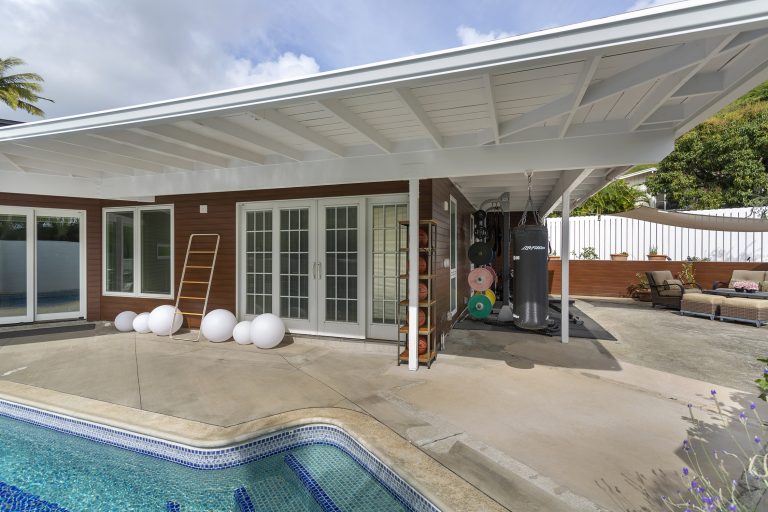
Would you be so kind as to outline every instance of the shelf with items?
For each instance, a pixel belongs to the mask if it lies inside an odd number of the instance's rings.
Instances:
[[[419,297],[418,301],[419,315],[419,351],[418,360],[419,364],[424,364],[429,368],[437,356],[436,301],[434,284],[437,268],[436,240],[437,222],[433,220],[421,220],[419,224]],[[407,258],[400,257],[397,262],[399,278],[397,284],[397,294],[401,299],[398,304],[397,313],[398,337],[397,349],[398,355],[396,364],[407,363],[409,358],[408,341],[409,327],[408,322],[408,311],[409,301],[407,297],[408,283],[408,265]],[[397,248],[402,253],[408,253],[408,233],[410,226],[409,221],[400,221],[397,234]]]

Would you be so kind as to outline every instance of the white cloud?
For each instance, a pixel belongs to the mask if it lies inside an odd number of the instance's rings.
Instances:
[[[319,72],[319,64],[314,58],[298,51],[281,48],[267,36],[267,22],[258,11],[250,7],[251,0],[232,0],[224,10],[217,2],[184,0],[133,0],[129,2],[105,2],[98,0],[72,0],[65,2],[46,0],[2,0],[0,4],[0,31],[3,40],[1,57],[15,56],[25,60],[28,64],[15,72],[34,71],[46,79],[43,96],[54,99],[55,103],[40,102],[48,118],[70,115],[291,78]],[[25,121],[37,119],[0,104],[0,117]]]
[[[469,45],[481,43],[503,38],[511,37],[516,34],[502,31],[492,31],[485,33],[480,32],[475,28],[463,25],[460,25],[456,31],[462,45]]]
[[[654,7],[671,3],[677,2],[682,0],[636,0],[632,6],[627,9],[627,12]]]

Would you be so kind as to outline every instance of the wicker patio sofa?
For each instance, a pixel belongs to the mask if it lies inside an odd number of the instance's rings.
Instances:
[[[768,272],[760,270],[734,270],[730,279],[728,282],[719,281],[715,281],[712,287],[713,289],[722,288],[733,288],[733,283],[740,281],[749,281],[757,283],[762,286],[764,282],[768,284]]]

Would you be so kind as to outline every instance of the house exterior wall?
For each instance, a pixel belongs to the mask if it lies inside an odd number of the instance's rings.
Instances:
[[[249,202],[408,193],[407,181],[244,191],[219,193],[161,196],[155,198],[154,205],[174,205],[174,293],[176,293],[181,275],[189,235],[193,233],[217,233],[221,235],[220,251],[211,289],[208,310],[219,308],[236,311],[238,277],[236,271],[237,203]],[[102,295],[102,236],[103,208],[142,205],[146,203],[50,196],[26,195],[0,193],[0,206],[12,206],[85,210],[87,235],[87,320],[111,320],[119,313],[126,310],[149,311],[161,304],[171,304],[175,301],[167,299]],[[450,269],[442,266],[443,260],[449,257],[450,243],[450,218],[443,204],[452,196],[456,199],[458,207],[458,315],[464,308],[470,293],[467,280],[470,264],[466,253],[471,240],[469,217],[473,208],[449,179],[422,180],[420,186],[420,218],[437,220],[437,278],[435,282],[437,327],[438,337],[450,329],[451,322],[446,316],[449,309]],[[200,214],[200,205],[206,205],[208,213]],[[197,326],[200,322],[192,319],[191,326]]]

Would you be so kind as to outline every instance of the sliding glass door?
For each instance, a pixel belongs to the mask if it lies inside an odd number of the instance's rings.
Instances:
[[[84,269],[85,255],[84,232],[84,211],[0,207],[0,324],[85,317],[85,282]]]

